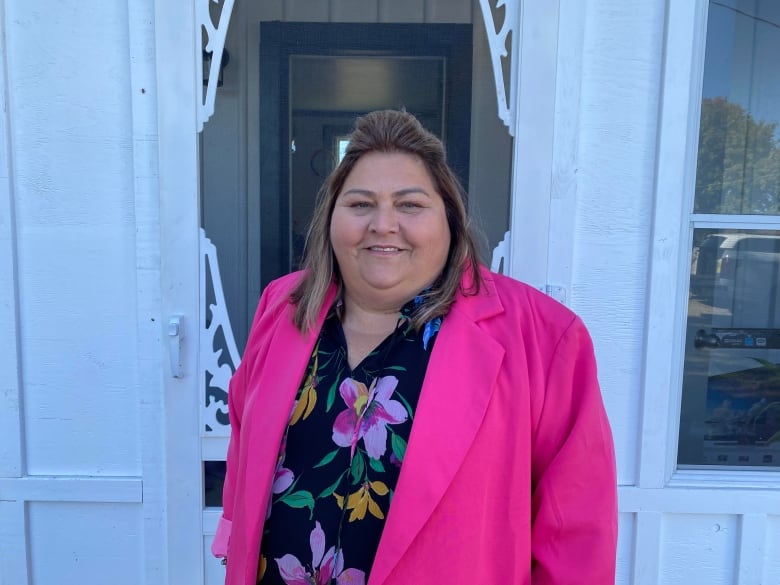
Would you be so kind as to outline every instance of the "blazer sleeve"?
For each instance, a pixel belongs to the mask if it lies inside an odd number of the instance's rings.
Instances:
[[[581,320],[575,316],[555,346],[549,367],[541,411],[533,437],[532,488],[532,584],[537,585],[614,585],[617,537],[617,487],[613,440],[598,384],[595,359],[591,339]]]
[[[214,556],[221,558],[227,558],[228,554],[234,507],[235,489],[239,464],[241,436],[241,426],[246,390],[247,376],[257,349],[264,328],[262,324],[263,318],[267,313],[273,285],[269,285],[264,291],[258,304],[246,349],[241,363],[235,372],[229,383],[228,403],[231,432],[227,455],[226,470],[226,475],[223,488],[223,509],[211,547],[211,551]]]

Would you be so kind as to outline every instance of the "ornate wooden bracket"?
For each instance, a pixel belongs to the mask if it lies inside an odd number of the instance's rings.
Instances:
[[[212,436],[228,436],[227,402],[228,382],[241,361],[231,326],[219,271],[216,248],[201,227],[200,234],[201,267],[200,272],[200,297],[202,301],[200,321],[201,325],[200,342],[201,387],[206,393],[205,407],[202,411],[202,431]],[[212,289],[214,302],[207,305],[209,283]]]
[[[495,11],[491,6],[492,0],[480,0],[480,4],[486,29],[494,75],[498,105],[498,114],[507,127],[510,135],[514,137],[514,132],[516,115],[518,66],[516,62],[519,61],[521,0],[498,0],[495,4]],[[500,29],[495,21],[496,11],[504,6],[504,17]],[[510,58],[509,77],[509,83],[505,78],[505,70],[502,59]],[[511,47],[507,49],[507,37],[510,37]]]
[[[212,20],[210,3],[219,4],[220,0],[196,0],[195,8],[196,14],[197,33],[201,36],[197,58],[199,63],[204,53],[211,53],[208,77],[208,82],[204,84],[203,66],[196,67],[198,80],[198,89],[202,91],[197,110],[197,128],[200,133],[205,123],[213,113],[220,68],[230,19],[234,4],[234,0],[221,0],[221,7],[217,24]]]

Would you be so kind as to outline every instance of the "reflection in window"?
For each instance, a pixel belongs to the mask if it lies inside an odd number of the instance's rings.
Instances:
[[[780,3],[775,0],[711,0],[709,7],[708,26],[694,212],[718,214],[780,214],[780,99],[780,69],[777,65],[777,57],[780,53]]]
[[[694,234],[683,389],[682,412],[678,460],[681,465],[732,465],[758,467],[780,466],[780,231],[761,230],[697,229]]]

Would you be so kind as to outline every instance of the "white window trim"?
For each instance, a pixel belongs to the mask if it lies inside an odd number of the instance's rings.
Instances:
[[[655,204],[650,245],[650,259],[644,369],[642,389],[642,424],[637,485],[642,488],[660,488],[667,484],[675,471],[678,439],[684,340],[685,330],[682,326],[686,313],[687,276],[689,268],[684,261],[689,249],[690,232],[687,217],[695,184],[696,155],[704,61],[708,0],[694,0],[690,2],[672,2],[667,5],[665,52],[662,71],[656,168]],[[666,445],[666,449],[659,449],[658,445]]]
[[[709,0],[668,3],[659,118],[655,200],[651,240],[645,351],[641,407],[642,424],[637,487],[652,488],[693,486],[702,487],[775,488],[780,476],[777,470],[757,471],[728,468],[677,469],[677,457],[685,341],[685,327],[693,229],[703,227],[733,228],[777,224],[777,216],[730,215],[722,216],[691,213],[694,197]]]
[[[511,67],[517,72],[513,77],[519,84],[510,91],[517,92],[512,167],[509,270],[507,274],[545,291],[548,283],[551,193],[554,158],[554,133],[556,113],[556,84],[558,53],[560,1],[526,2],[522,5],[519,52],[512,55]]]

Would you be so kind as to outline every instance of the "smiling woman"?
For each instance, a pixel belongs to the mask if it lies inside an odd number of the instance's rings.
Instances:
[[[466,212],[466,196],[445,159],[443,144],[409,113],[379,110],[358,119],[344,156],[320,192],[306,244],[303,270],[272,282],[263,293],[243,360],[230,385],[231,436],[224,493],[224,512],[211,550],[227,560],[227,585],[379,584],[396,585],[426,582],[431,574],[447,574],[449,583],[543,585],[567,583],[614,584],[616,536],[616,480],[612,441],[598,386],[591,341],[581,321],[566,308],[532,288],[480,267]]]

